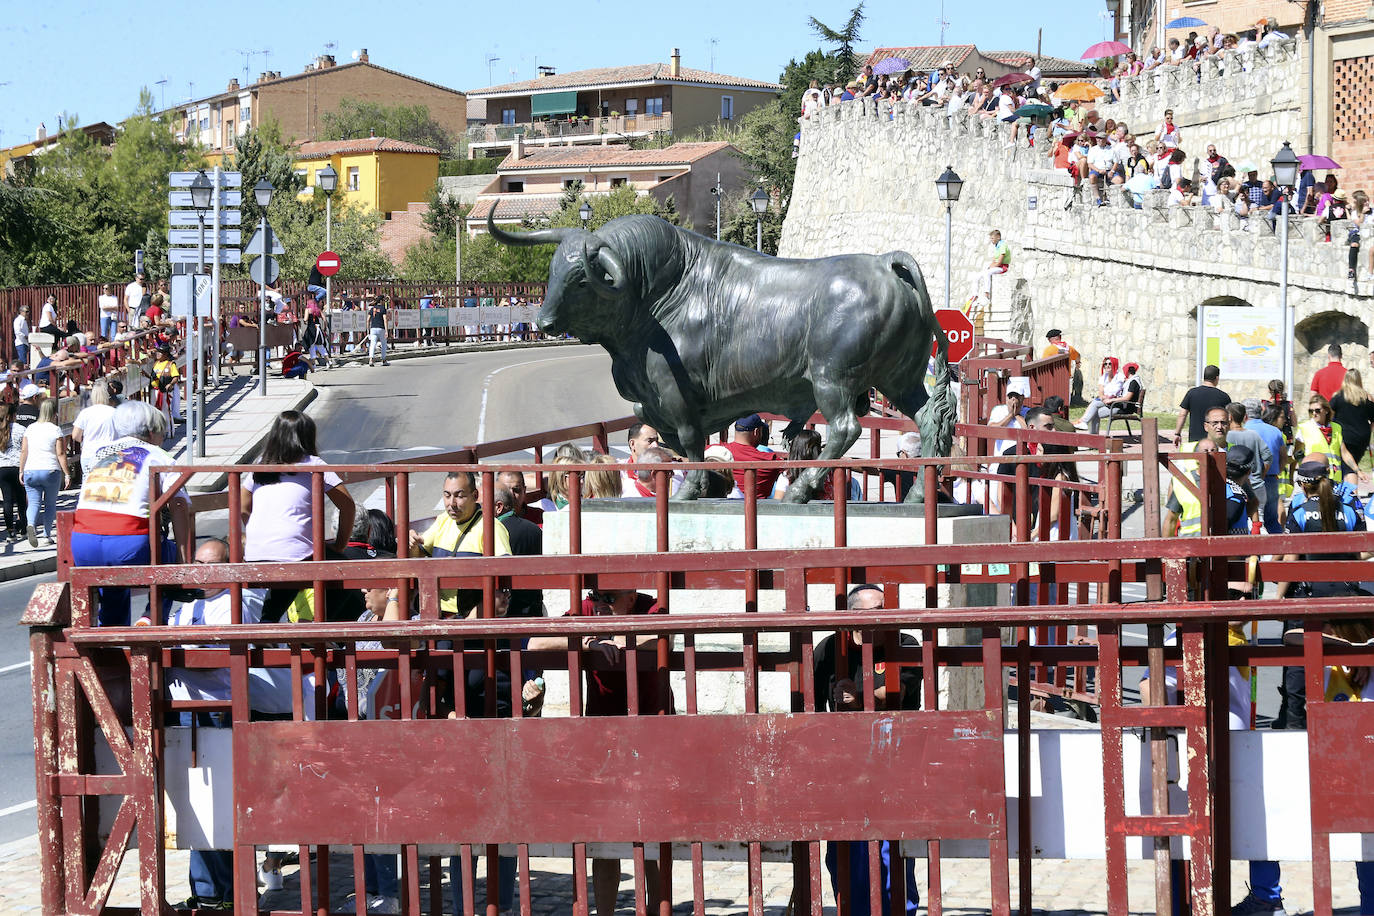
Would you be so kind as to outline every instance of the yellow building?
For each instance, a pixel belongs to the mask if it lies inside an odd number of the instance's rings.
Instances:
[[[405,210],[410,203],[427,199],[438,178],[439,150],[392,139],[371,137],[355,140],[313,141],[300,143],[296,149],[296,170],[305,180],[308,194],[313,193],[319,172],[330,164],[339,175],[335,200],[380,211],[386,219],[390,219],[392,211]]]

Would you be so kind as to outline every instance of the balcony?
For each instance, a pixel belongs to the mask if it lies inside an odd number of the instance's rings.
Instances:
[[[518,136],[524,136],[527,142],[531,141],[567,139],[574,142],[600,139],[604,135],[641,135],[672,130],[672,114],[668,113],[661,115],[622,115],[602,117],[573,117],[516,124],[491,124],[468,127],[467,136],[471,143],[501,145],[510,143]]]

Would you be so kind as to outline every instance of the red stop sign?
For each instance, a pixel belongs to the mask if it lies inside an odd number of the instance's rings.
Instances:
[[[338,273],[341,267],[341,261],[338,255],[331,251],[324,251],[317,257],[316,266],[322,276],[330,277]]]
[[[974,346],[975,331],[971,319],[958,309],[935,309],[935,315],[948,340],[948,361],[952,364],[960,362],[970,354]],[[932,356],[936,355],[937,345],[932,343]]]

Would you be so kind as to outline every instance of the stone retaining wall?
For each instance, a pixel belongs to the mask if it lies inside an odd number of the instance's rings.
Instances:
[[[1009,126],[961,112],[948,120],[941,110],[900,104],[890,119],[852,102],[826,109],[805,124],[794,192],[782,236],[781,255],[797,257],[904,249],[918,259],[936,306],[944,306],[945,208],[936,198],[934,179],[951,163],[965,181],[961,198],[952,208],[952,303],[959,304],[973,291],[973,281],[989,260],[988,231],[998,227],[1014,251],[1012,271],[995,279],[990,325],[1017,339],[1042,343],[1045,329],[1059,325],[1082,354],[1089,373],[1106,354],[1141,362],[1151,408],[1175,404],[1193,380],[1197,306],[1206,303],[1279,305],[1279,243],[1267,221],[1163,207],[1168,194],[1155,191],[1138,211],[1117,191],[1101,209],[1075,194],[1067,174],[1049,169],[1044,145],[1011,144]],[[1368,351],[1368,277],[1355,295],[1347,279],[1343,224],[1334,226],[1335,243],[1321,242],[1312,220],[1295,222],[1290,238],[1289,300],[1299,329],[1295,373],[1300,391],[1309,372],[1324,361],[1309,354],[1332,341],[1350,345],[1351,365]],[[1214,88],[1232,87],[1227,106],[1246,106],[1239,94],[1282,82],[1295,64],[1291,41],[1223,77],[1205,81]],[[1278,132],[1273,114],[1253,118],[1255,143],[1271,143]],[[1237,396],[1261,393],[1262,383],[1240,383],[1227,389]],[[1155,101],[1136,96],[1120,105],[1165,105],[1166,91]]]

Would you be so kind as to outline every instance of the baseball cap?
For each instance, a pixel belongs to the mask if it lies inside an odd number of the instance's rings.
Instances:
[[[757,413],[753,413],[736,421],[735,426],[736,431],[743,432],[752,431],[758,429],[767,429],[767,424]]]
[[[704,456],[704,460],[714,460],[733,461],[733,453],[725,446],[720,444],[716,444],[705,449]]]
[[[1252,419],[1258,419],[1261,415],[1262,406],[1260,400],[1256,398],[1245,398],[1242,402],[1247,414],[1247,418]]]
[[[1243,445],[1232,445],[1227,448],[1226,455],[1226,461],[1228,477],[1243,472],[1248,474],[1254,463],[1254,451],[1248,447]]]
[[[30,382],[21,387],[19,394],[21,400],[27,400],[40,395],[44,392],[37,384]]]

